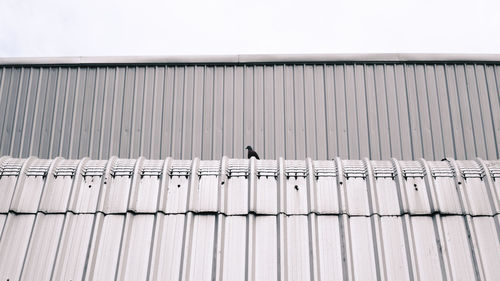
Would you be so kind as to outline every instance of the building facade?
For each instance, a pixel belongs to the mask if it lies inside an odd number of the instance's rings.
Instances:
[[[0,64],[0,154],[16,157],[37,156],[44,159],[53,157],[106,159],[112,156],[135,158],[142,156],[154,159],[170,157],[185,159],[219,159],[223,156],[243,158],[245,146],[252,145],[263,158],[311,159],[330,159],[337,157],[356,159],[367,157],[374,159],[417,159],[440,160],[446,157],[458,159],[498,159],[500,146],[500,59],[494,56],[385,56],[247,56],[195,58],[137,58],[119,59],[93,58],[14,60],[3,59]]]

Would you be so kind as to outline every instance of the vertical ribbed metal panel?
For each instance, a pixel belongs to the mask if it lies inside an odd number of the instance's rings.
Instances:
[[[198,65],[58,66],[3,66],[0,77],[0,154],[21,157],[35,156],[46,158],[61,156],[69,158],[107,158],[112,156],[136,158],[140,156],[157,159],[169,156],[179,159],[215,159],[225,155],[242,158],[245,145],[252,145],[263,158],[285,157],[289,159],[331,159],[336,156],[353,159],[367,157],[377,160],[393,157],[406,160],[421,158],[439,160],[444,157],[498,159],[500,147],[500,103],[498,65],[477,63],[441,63],[270,64],[222,65],[202,64]]]
[[[29,214],[15,215],[17,214],[9,214],[3,230],[0,242],[0,277],[4,280],[10,279],[15,280],[19,280],[21,275],[22,269],[31,237],[32,228],[35,220],[35,215]]]
[[[55,263],[56,256],[65,216],[61,214],[48,214],[38,213],[36,219],[31,236],[31,240],[29,244],[29,248],[27,252],[21,280],[49,280],[52,273],[52,269]]]

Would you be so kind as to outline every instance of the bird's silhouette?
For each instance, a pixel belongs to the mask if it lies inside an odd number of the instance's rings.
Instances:
[[[248,149],[248,159],[252,158],[250,157],[255,157],[256,159],[260,159],[256,151],[255,152],[251,146],[248,146],[244,149]]]

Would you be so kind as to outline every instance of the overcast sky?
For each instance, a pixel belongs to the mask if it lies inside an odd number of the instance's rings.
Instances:
[[[344,53],[500,53],[500,1],[424,0],[413,1],[397,0],[293,1],[255,0],[251,1],[217,0],[212,1],[190,0],[167,1],[163,0],[144,0],[138,1],[118,0],[88,0],[84,1],[54,0],[0,0],[0,57],[69,56],[113,56],[207,54]]]

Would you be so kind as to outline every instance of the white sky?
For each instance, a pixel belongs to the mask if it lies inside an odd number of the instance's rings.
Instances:
[[[260,0],[247,1],[215,0],[211,1],[191,0],[143,0],[139,1],[97,0],[75,1],[65,0],[0,0],[0,57],[67,56],[109,56],[208,54],[305,53],[500,53],[500,1],[426,0],[390,0],[292,1]]]

